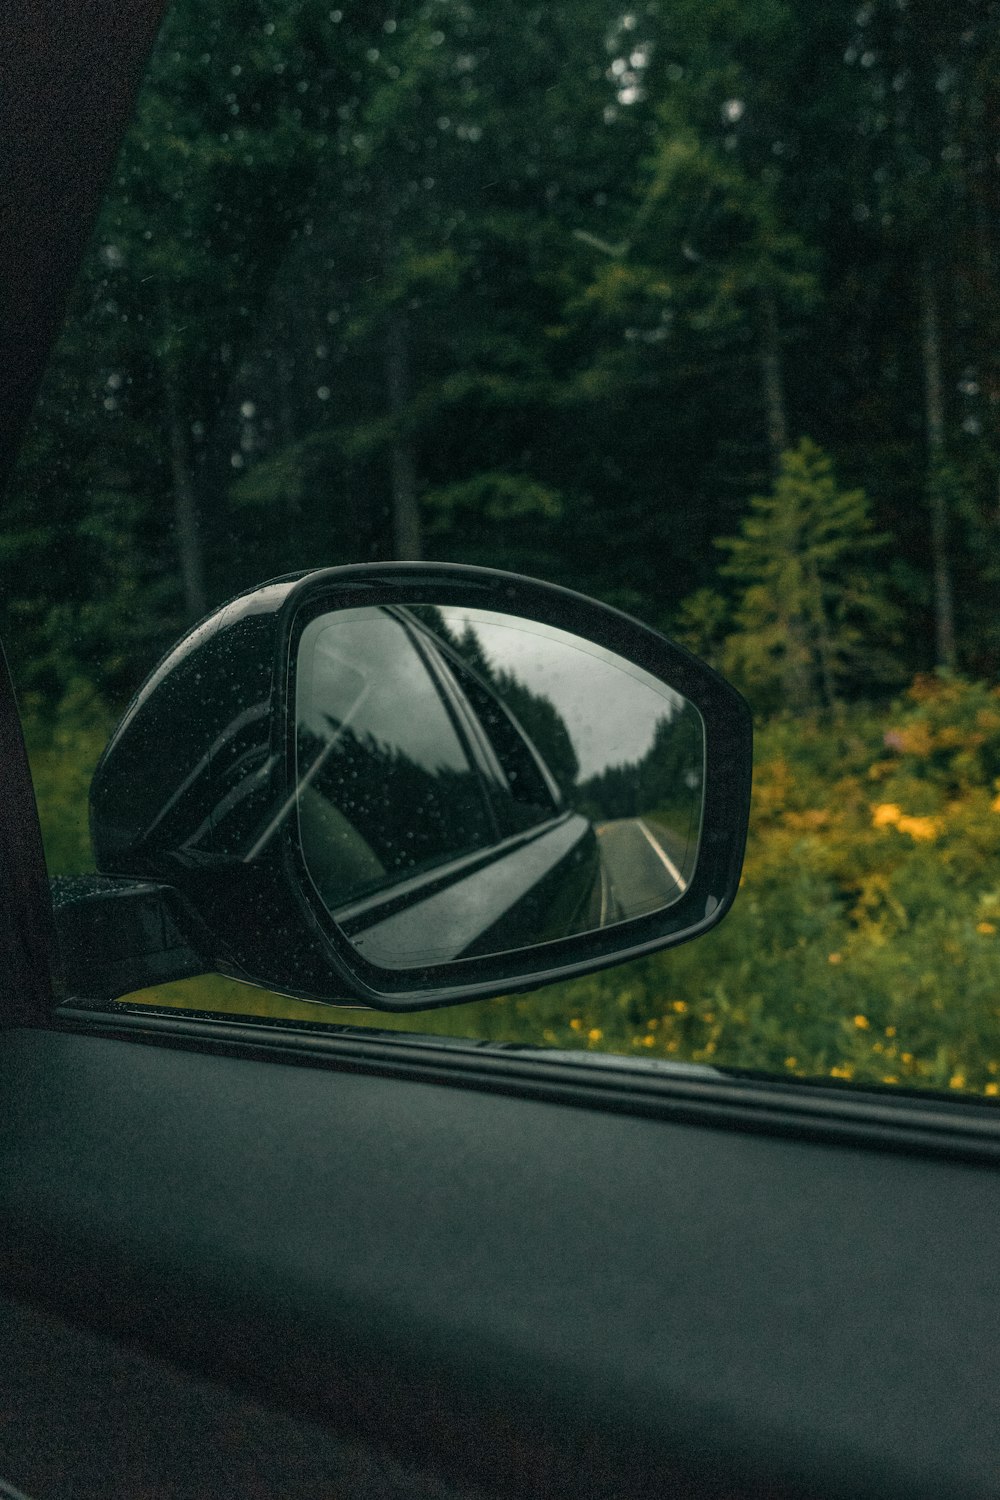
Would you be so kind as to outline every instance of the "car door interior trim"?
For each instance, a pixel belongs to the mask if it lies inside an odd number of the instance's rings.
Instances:
[[[937,1095],[798,1079],[788,1084],[769,1076],[600,1053],[582,1053],[319,1023],[237,1022],[208,1013],[168,1011],[117,1003],[97,1010],[67,1004],[56,1013],[55,1024],[62,1029],[214,1053],[410,1079],[638,1116],[790,1137],[802,1140],[916,1154],[974,1164],[1000,1165],[1000,1106]]]

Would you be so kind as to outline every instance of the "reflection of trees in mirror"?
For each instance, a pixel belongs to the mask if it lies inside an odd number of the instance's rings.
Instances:
[[[471,623],[467,623],[460,636],[451,629],[439,609],[433,606],[412,606],[412,612],[425,624],[470,667],[505,705],[536,749],[568,802],[574,806],[579,766],[570,731],[562,715],[549,698],[529,688],[511,671],[494,667]]]
[[[641,759],[610,766],[580,785],[578,799],[580,809],[596,821],[657,815],[680,830],[687,830],[693,822],[696,828],[702,800],[704,745],[701,719],[694,707],[686,704],[671,715],[665,714],[658,722],[650,748]]]
[[[463,694],[489,744],[501,773],[502,789],[496,812],[504,828],[508,825],[511,832],[543,822],[560,812],[558,789],[536,747],[525,736],[522,727],[499,698],[464,664],[455,659],[449,663]]]
[[[519,722],[542,756],[564,795],[570,802],[574,802],[579,764],[570,733],[564,719],[550,699],[528,688],[511,673],[503,671],[495,675],[492,683],[498,695]]]
[[[299,779],[309,783],[300,798],[300,827],[306,864],[324,902],[331,908],[495,841],[496,836],[474,771],[442,766],[430,771],[400,749],[379,743],[372,735],[330,725],[337,736],[333,747],[300,724],[298,738]],[[314,776],[308,771],[321,756],[324,763]]]

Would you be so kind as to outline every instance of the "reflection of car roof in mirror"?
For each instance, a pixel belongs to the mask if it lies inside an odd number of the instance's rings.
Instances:
[[[680,695],[604,648],[531,620],[491,612],[398,606],[341,610],[316,617],[301,634],[297,672],[296,725],[299,830],[307,871],[326,910],[366,960],[391,969],[516,949],[542,940],[590,931],[668,906],[684,893],[696,855],[701,811],[704,749],[700,716]]]
[[[350,610],[320,618],[307,629],[300,647],[297,704],[297,772],[300,790],[300,824],[309,846],[310,873],[328,904],[339,904],[380,885],[495,841],[497,827],[459,726],[405,624],[388,610]],[[322,797],[354,839],[367,847],[369,867],[381,873],[360,887],[340,863],[343,837],[331,845],[315,840],[309,814]],[[404,823],[408,836],[397,837]]]

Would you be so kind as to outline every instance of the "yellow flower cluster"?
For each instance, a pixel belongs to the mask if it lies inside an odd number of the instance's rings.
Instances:
[[[897,803],[882,803],[872,807],[872,825],[877,828],[894,827],[917,841],[935,840],[941,831],[941,819],[930,816],[911,816],[904,813]]]

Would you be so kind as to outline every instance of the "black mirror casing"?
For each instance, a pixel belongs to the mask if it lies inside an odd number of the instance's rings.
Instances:
[[[234,599],[192,630],[152,673],[127,711],[98,766],[91,788],[91,826],[97,866],[102,875],[158,887],[190,949],[184,972],[213,971],[307,999],[405,1011],[491,996],[593,971],[699,935],[720,921],[737,893],[747,827],[751,765],[751,719],[741,696],[693,655],[622,613],[558,587],[491,570],[434,564],[355,565],[283,578]],[[687,698],[702,717],[705,745],[704,796],[697,863],[682,897],[663,909],[611,926],[522,948],[413,969],[386,969],[367,962],[323,906],[306,867],[298,829],[294,694],[298,642],[309,623],[324,612],[370,606],[389,608],[425,605],[495,610],[572,633],[613,652]]]

